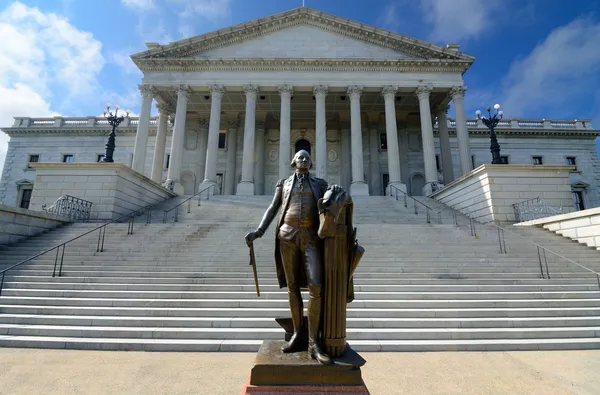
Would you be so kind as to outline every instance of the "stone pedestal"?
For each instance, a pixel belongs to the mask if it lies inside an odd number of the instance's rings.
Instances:
[[[283,354],[280,350],[285,341],[266,340],[260,347],[249,379],[242,390],[241,394],[265,395],[286,394],[358,394],[365,395],[369,393],[362,379],[361,367],[367,362],[348,346],[344,355],[335,359],[335,363],[331,365],[323,365],[315,360],[311,359],[306,351],[288,354]]]

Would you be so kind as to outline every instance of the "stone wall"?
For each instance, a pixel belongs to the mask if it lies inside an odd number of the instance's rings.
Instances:
[[[538,226],[589,246],[600,250],[600,208],[583,210],[566,214],[558,215],[520,223],[516,226]]]
[[[515,217],[513,204],[539,197],[546,201],[551,207],[562,207],[568,211],[572,211],[572,199],[569,178],[570,172],[574,170],[574,166],[494,165],[483,165],[461,177],[432,194],[431,197],[483,223],[494,222],[515,222]]]
[[[30,206],[34,210],[41,210],[42,205],[51,205],[61,196],[66,194],[93,202],[90,220],[111,220],[138,209],[161,202],[177,195],[120,163],[37,163],[31,165],[37,172]]]
[[[9,245],[31,236],[41,234],[68,223],[68,219],[49,213],[36,211],[4,205],[0,204],[0,245]]]

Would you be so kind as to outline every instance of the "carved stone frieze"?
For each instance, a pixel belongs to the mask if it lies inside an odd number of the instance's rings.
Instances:
[[[278,157],[278,151],[274,149],[270,149],[268,153],[268,157],[271,162],[273,162],[277,161]]]

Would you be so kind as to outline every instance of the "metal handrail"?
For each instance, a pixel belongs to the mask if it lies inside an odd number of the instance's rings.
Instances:
[[[517,222],[533,220],[550,216],[563,214],[563,208],[556,209],[547,202],[539,197],[512,204],[516,219]]]
[[[549,279],[551,278],[547,262],[546,252],[556,256],[561,259],[580,267],[596,275],[599,289],[600,289],[600,273],[558,253],[546,247],[527,239],[515,232],[507,229],[495,223],[481,224],[482,225],[490,225],[496,228],[498,233],[498,241],[501,254],[507,254],[506,243],[504,232],[508,232],[526,242],[535,246],[536,246],[538,254],[538,262],[539,260],[541,278],[545,278]],[[456,213],[456,215],[463,215],[471,221],[472,231],[474,236],[474,224],[475,220],[468,215],[457,210],[443,203],[438,201],[442,205],[447,209]],[[544,275],[544,266],[546,269],[546,278]],[[544,261],[544,265],[542,263],[542,257]]]
[[[133,224],[135,218],[146,210],[148,214],[146,222],[148,225],[151,221],[151,208],[152,208],[165,202],[164,201],[138,209],[103,224],[91,230],[85,232],[66,241],[56,245],[31,257],[10,266],[0,271],[1,276],[0,283],[0,297],[2,292],[6,272],[31,261],[49,252],[56,250],[56,254],[52,277],[56,277],[56,272],[57,266],[59,266],[58,275],[60,278],[62,275],[62,270],[66,245],[71,242],[99,230],[98,237],[96,252],[103,252],[105,238],[106,228],[109,225],[118,222],[120,222],[125,219],[129,219],[128,224],[128,231],[127,235],[133,234]],[[59,259],[60,254],[60,265],[58,265]]]
[[[426,210],[427,219],[427,223],[431,223],[431,212],[435,210],[427,205],[417,200],[410,196],[405,192],[401,190],[397,187],[393,185],[389,185],[390,189],[390,196],[395,197],[392,191],[392,187],[396,192],[395,198],[398,200],[398,192],[402,193],[404,198],[404,207],[408,209],[408,198],[413,199],[414,213],[418,216],[418,208],[417,204],[424,206]],[[441,211],[435,213],[438,214],[438,219],[441,224]]]
[[[198,196],[198,202],[197,206],[201,206],[201,194],[207,191],[207,196],[206,200],[209,200],[210,194],[210,188],[214,188],[217,184],[212,184],[198,192],[194,195],[184,200],[175,206],[167,210],[164,210],[163,217],[163,223],[167,223],[167,219],[169,212],[175,209],[178,209],[179,207],[187,202],[188,206],[187,213],[191,213],[191,200],[197,196]],[[178,222],[179,210],[176,210],[175,215],[174,222]],[[214,194],[214,189],[213,192]]]

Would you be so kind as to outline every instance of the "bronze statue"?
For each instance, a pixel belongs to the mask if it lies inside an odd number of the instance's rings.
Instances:
[[[272,202],[266,211],[256,231],[248,233],[245,238],[248,245],[263,235],[279,210],[276,232],[275,259],[278,281],[281,288],[287,286],[294,333],[288,343],[281,348],[283,353],[302,351],[304,330],[308,329],[308,351],[311,357],[324,364],[332,363],[331,357],[341,356],[345,349],[345,321],[346,301],[351,301],[353,297],[352,273],[364,251],[355,242],[355,231],[352,227],[352,201],[345,191],[337,185],[329,187],[325,180],[314,177],[309,173],[312,163],[309,153],[301,149],[294,157],[290,165],[296,170],[289,178],[278,181]],[[308,287],[309,293],[307,324],[308,328],[304,328],[303,308],[301,289]],[[336,272],[335,276],[338,281],[326,277],[340,268],[342,272]],[[333,284],[324,289],[324,284]],[[324,298],[327,303],[324,307]]]

